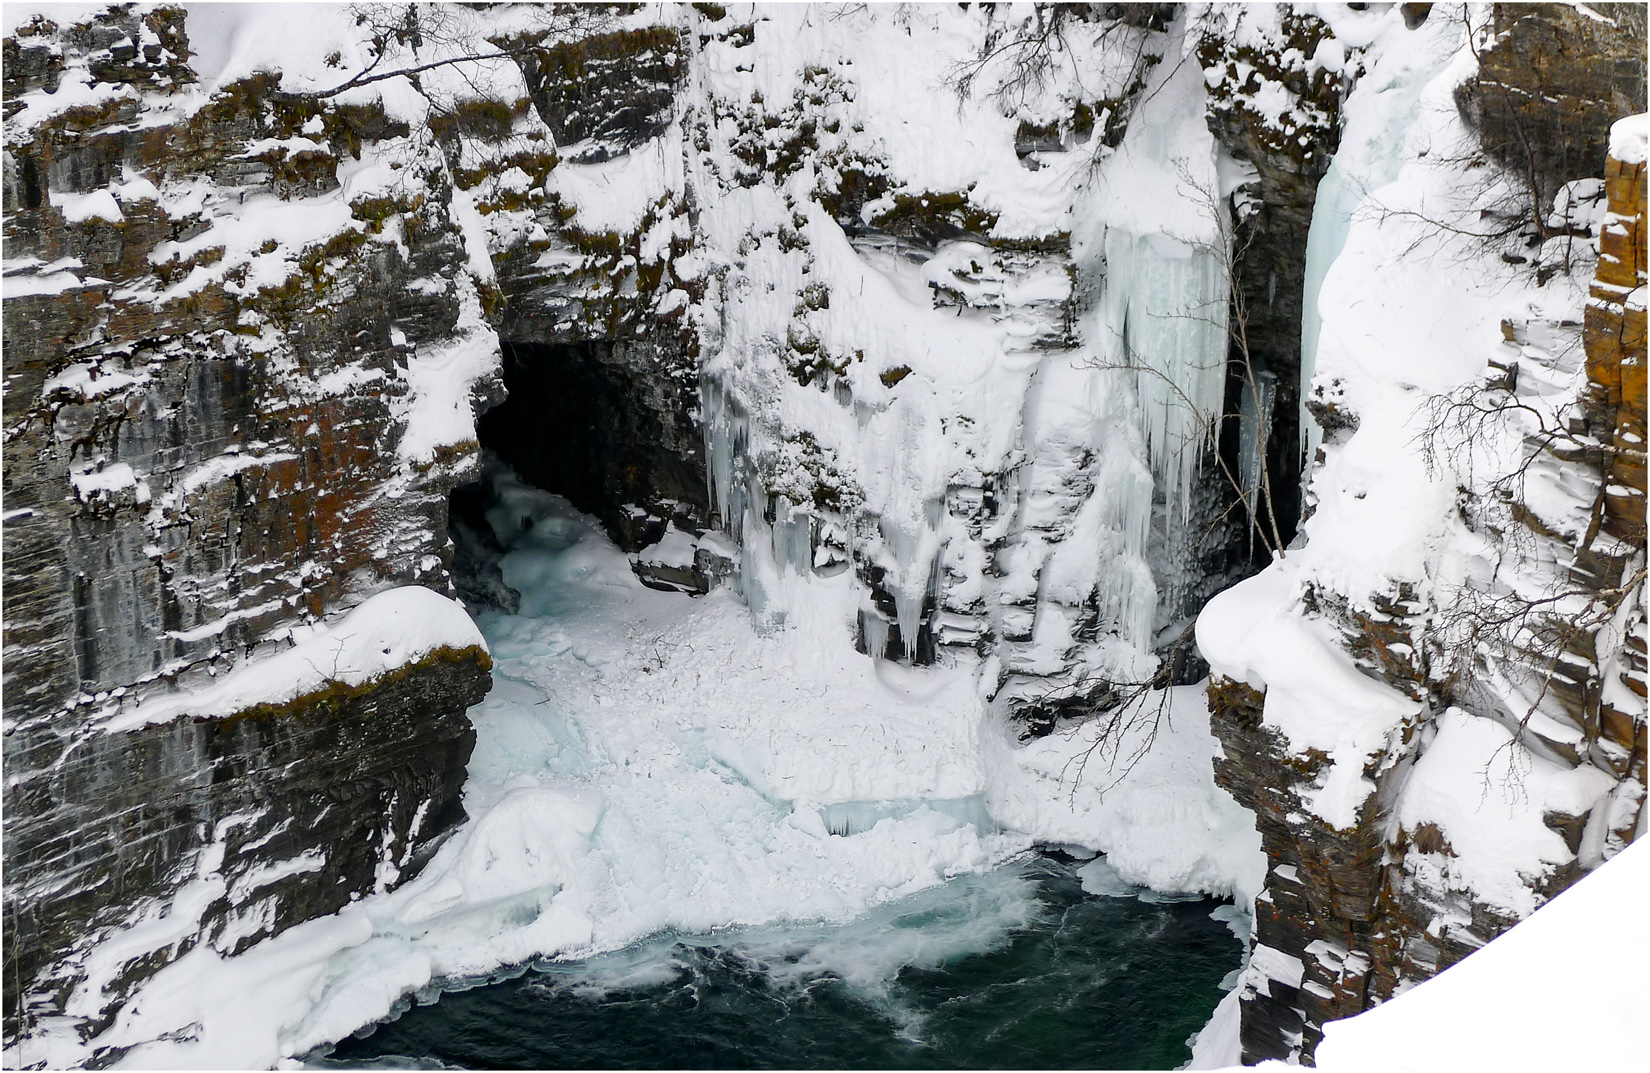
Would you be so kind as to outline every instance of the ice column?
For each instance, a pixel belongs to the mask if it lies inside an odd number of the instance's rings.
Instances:
[[[930,411],[933,402],[909,396],[897,400],[886,417],[882,432],[875,437],[880,457],[873,472],[865,471],[872,505],[877,515],[880,547],[872,554],[884,571],[884,584],[894,603],[895,619],[906,656],[916,657],[925,606],[934,596],[939,576],[939,562],[944,543],[941,527],[945,516],[945,492],[948,481],[942,465],[937,418]]]
[[[745,463],[749,434],[747,418],[718,378],[706,377],[701,382],[702,416],[706,447],[706,459],[711,509],[720,519],[726,532],[738,540],[741,535],[741,526],[747,502]]]
[[[1319,184],[1308,234],[1303,294],[1300,388],[1300,427],[1303,481],[1321,440],[1322,430],[1306,408],[1315,371],[1318,342],[1322,324],[1318,299],[1328,268],[1344,247],[1353,213],[1362,198],[1362,184],[1349,181],[1337,157]]]
[[[1238,474],[1243,498],[1249,517],[1249,545],[1252,553],[1255,533],[1262,507],[1261,491],[1276,394],[1276,375],[1264,371],[1254,375],[1253,381],[1246,379],[1243,386],[1240,413]]]
[[[1183,524],[1189,517],[1192,487],[1214,422],[1223,407],[1229,295],[1227,275],[1218,252],[1157,234],[1137,235],[1113,228],[1105,236],[1106,272],[1102,306],[1110,338],[1103,341],[1108,365],[1138,367],[1137,384],[1153,476],[1162,490],[1170,518]]]

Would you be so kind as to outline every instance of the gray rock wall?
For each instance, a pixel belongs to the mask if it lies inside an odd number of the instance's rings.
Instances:
[[[105,733],[94,724],[138,701],[198,686],[289,643],[291,631],[396,585],[424,585],[447,593],[446,493],[476,467],[475,442],[439,443],[420,456],[403,450],[417,396],[408,367],[424,354],[491,336],[459,319],[471,281],[447,186],[343,203],[337,169],[366,155],[397,152],[421,174],[442,166],[379,108],[283,95],[267,74],[226,86],[193,115],[166,111],[167,100],[194,81],[181,10],[124,7],[70,26],[37,19],[6,40],[4,499],[5,1029],[8,1038],[55,1011],[84,976],[87,945],[140,915],[162,911],[201,872],[224,884],[179,940],[127,960],[90,1003],[107,1011],[133,983],[198,941],[232,951],[411,872],[462,815],[458,797],[473,736],[463,712],[487,691],[489,660],[480,649],[439,653],[364,690],[322,692],[277,708]],[[83,70],[94,103],[54,109],[53,87]],[[252,209],[280,216],[261,246],[240,248]],[[451,387],[482,402],[495,389],[484,374]]]

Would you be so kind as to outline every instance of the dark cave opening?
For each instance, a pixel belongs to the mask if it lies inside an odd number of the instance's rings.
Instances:
[[[697,404],[696,386],[673,382],[648,353],[603,340],[570,344],[504,343],[502,367],[507,400],[483,414],[478,424],[479,442],[530,484],[565,496],[576,508],[598,517],[621,547],[632,552],[658,538],[667,519],[688,527],[701,522],[706,509],[706,487],[700,430],[690,414]]]
[[[598,340],[567,343],[504,342],[500,365],[507,398],[481,415],[476,427],[484,459],[482,478],[451,493],[448,525],[455,547],[453,575],[461,596],[473,604],[515,610],[515,594],[504,585],[497,563],[503,552],[484,516],[496,500],[490,481],[498,466],[508,467],[529,485],[564,496],[575,508],[596,517],[621,549],[633,553],[660,539],[670,522],[685,530],[700,530],[709,512],[696,379],[673,376],[674,356],[651,344]]]
[[[1291,361],[1270,360],[1257,353],[1250,362],[1256,386],[1270,383],[1271,395],[1263,419],[1264,445],[1262,454],[1271,500],[1269,514],[1263,493],[1254,505],[1258,515],[1254,522],[1269,535],[1274,515],[1279,538],[1285,548],[1294,539],[1302,518],[1298,356]],[[1245,412],[1246,396],[1253,396],[1241,352],[1235,352],[1227,364],[1223,418],[1218,445],[1228,474],[1238,475],[1241,468],[1240,440],[1249,417]],[[1227,551],[1229,560],[1247,575],[1259,571],[1271,562],[1264,538],[1250,534],[1251,520],[1228,478],[1222,488],[1236,508],[1231,513]]]

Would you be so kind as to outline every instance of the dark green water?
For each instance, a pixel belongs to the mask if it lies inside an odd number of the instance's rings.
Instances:
[[[1209,918],[1218,903],[1207,900],[1151,904],[1132,897],[1096,897],[1083,892],[1070,861],[1043,855],[980,877],[962,877],[844,925],[659,938],[622,952],[574,963],[542,963],[511,979],[441,995],[338,1046],[317,1064],[432,1065],[478,1068],[1174,1068],[1189,1058],[1187,1039],[1203,1026],[1222,994],[1218,982],[1240,962],[1241,946],[1225,925]]]

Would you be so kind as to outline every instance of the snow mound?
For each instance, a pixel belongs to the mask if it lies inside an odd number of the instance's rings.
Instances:
[[[1642,113],[1619,120],[1612,125],[1609,143],[1609,156],[1627,164],[1645,164],[1647,153],[1647,143],[1650,139],[1650,113]]]

